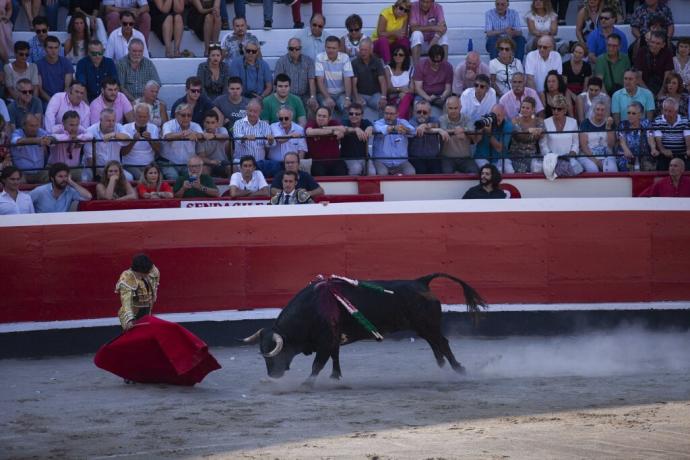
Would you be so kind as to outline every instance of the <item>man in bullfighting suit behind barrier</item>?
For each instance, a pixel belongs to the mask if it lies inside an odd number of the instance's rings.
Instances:
[[[157,299],[157,293],[160,281],[160,273],[149,257],[144,254],[137,254],[133,258],[130,268],[122,272],[115,287],[115,292],[119,294],[121,306],[118,315],[124,333],[100,348],[94,359],[96,365],[123,378],[126,383],[168,383],[180,385],[193,385],[200,382],[208,373],[221,367],[209,352],[206,344],[192,333],[177,324],[162,320],[151,314],[153,306]]]

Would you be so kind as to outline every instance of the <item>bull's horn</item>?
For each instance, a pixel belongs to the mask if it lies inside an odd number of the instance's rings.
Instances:
[[[272,338],[276,343],[276,347],[271,351],[268,353],[264,354],[265,357],[271,358],[277,356],[281,351],[283,347],[284,342],[282,337],[278,334],[274,332]]]
[[[262,329],[260,329],[252,335],[243,339],[242,338],[242,342],[248,343],[252,343],[256,342],[259,338]]]

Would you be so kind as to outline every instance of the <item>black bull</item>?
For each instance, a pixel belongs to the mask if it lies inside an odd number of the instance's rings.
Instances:
[[[336,307],[337,311],[329,319],[322,307],[325,287],[323,283],[309,284],[295,296],[282,311],[271,327],[261,329],[242,341],[250,343],[260,340],[260,348],[265,359],[269,376],[279,378],[285,373],[295,355],[316,353],[310,377],[313,381],[331,357],[333,367],[331,378],[341,378],[339,358],[339,345],[373,337],[370,333],[341,306]],[[444,357],[456,372],[463,372],[464,368],[455,358],[446,339],[441,333],[442,303],[430,292],[429,283],[440,276],[461,284],[469,312],[478,313],[481,307],[486,307],[485,302],[473,288],[460,279],[444,273],[436,273],[412,280],[369,281],[383,288],[395,292],[390,294],[352,285],[344,282],[338,283],[338,291],[347,299],[383,334],[405,330],[412,330],[429,343],[439,366],[444,366]]]

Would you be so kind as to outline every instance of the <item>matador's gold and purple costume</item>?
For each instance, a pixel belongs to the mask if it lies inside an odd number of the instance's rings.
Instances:
[[[155,264],[149,273],[142,278],[138,278],[132,269],[125,270],[120,276],[115,287],[115,292],[119,293],[121,301],[121,307],[118,314],[123,330],[129,321],[133,321],[145,315],[150,314],[157,297],[157,292],[160,280],[160,274]]]

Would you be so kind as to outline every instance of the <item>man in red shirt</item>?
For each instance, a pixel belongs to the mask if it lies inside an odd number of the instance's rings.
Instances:
[[[669,170],[669,177],[666,177],[656,182],[642,192],[640,196],[645,197],[690,197],[690,178],[682,176],[685,170],[685,162],[680,158],[675,158],[670,161]]]

